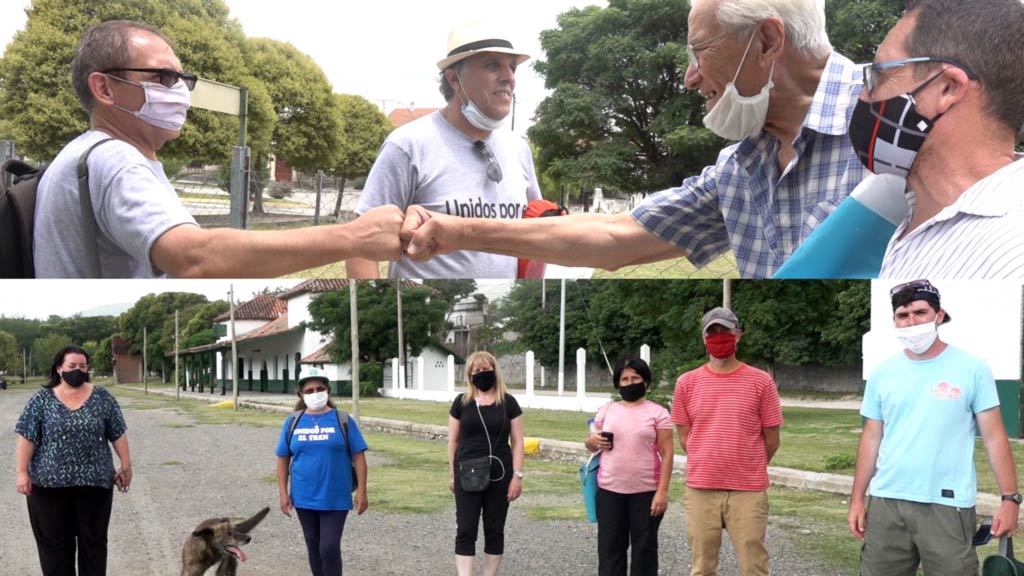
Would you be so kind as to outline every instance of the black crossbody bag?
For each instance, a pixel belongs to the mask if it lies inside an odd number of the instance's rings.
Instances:
[[[488,430],[478,403],[474,402],[483,425],[488,444],[488,456],[460,460],[458,464],[460,484],[464,492],[479,492],[485,490],[491,482],[490,473],[490,463],[493,458],[493,449]],[[504,468],[502,463],[503,472],[501,477],[495,481],[504,479]]]

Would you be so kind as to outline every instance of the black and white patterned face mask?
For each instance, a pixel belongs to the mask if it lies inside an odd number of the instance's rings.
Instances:
[[[849,124],[849,136],[856,154],[868,170],[876,174],[891,174],[907,178],[912,165],[926,138],[942,113],[929,120],[917,112],[914,96],[942,73],[934,76],[909,93],[900,94],[889,99],[873,102],[858,100]]]

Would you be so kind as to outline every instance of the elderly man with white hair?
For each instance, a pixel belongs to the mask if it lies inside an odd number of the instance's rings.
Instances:
[[[508,221],[455,218],[414,207],[408,211],[403,231],[409,257],[420,260],[459,249],[487,251],[561,264],[611,269],[684,256],[700,268],[731,249],[743,278],[771,277],[800,244],[868,174],[853,152],[846,129],[860,90],[861,72],[850,60],[833,51],[826,34],[824,7],[821,0],[694,0],[689,17],[685,87],[699,91],[707,100],[706,126],[720,136],[739,141],[721,151],[716,163],[676,187],[653,195],[631,212],[614,215],[581,214],[561,218]]]

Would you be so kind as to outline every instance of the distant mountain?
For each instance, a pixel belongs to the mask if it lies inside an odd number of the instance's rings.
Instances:
[[[82,311],[79,314],[83,317],[108,316],[118,316],[132,307],[133,303],[117,303],[100,306]]]

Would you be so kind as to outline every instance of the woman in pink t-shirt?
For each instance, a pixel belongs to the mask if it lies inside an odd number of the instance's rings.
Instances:
[[[668,491],[673,461],[673,432],[668,412],[665,408],[643,398],[652,380],[651,368],[642,359],[627,357],[617,362],[613,374],[613,383],[623,400],[604,405],[598,411],[592,432],[585,443],[589,451],[602,451],[598,477],[597,511],[598,527],[599,576],[626,576],[627,550],[632,546],[631,576],[655,576],[658,572],[658,529],[668,505]]]

